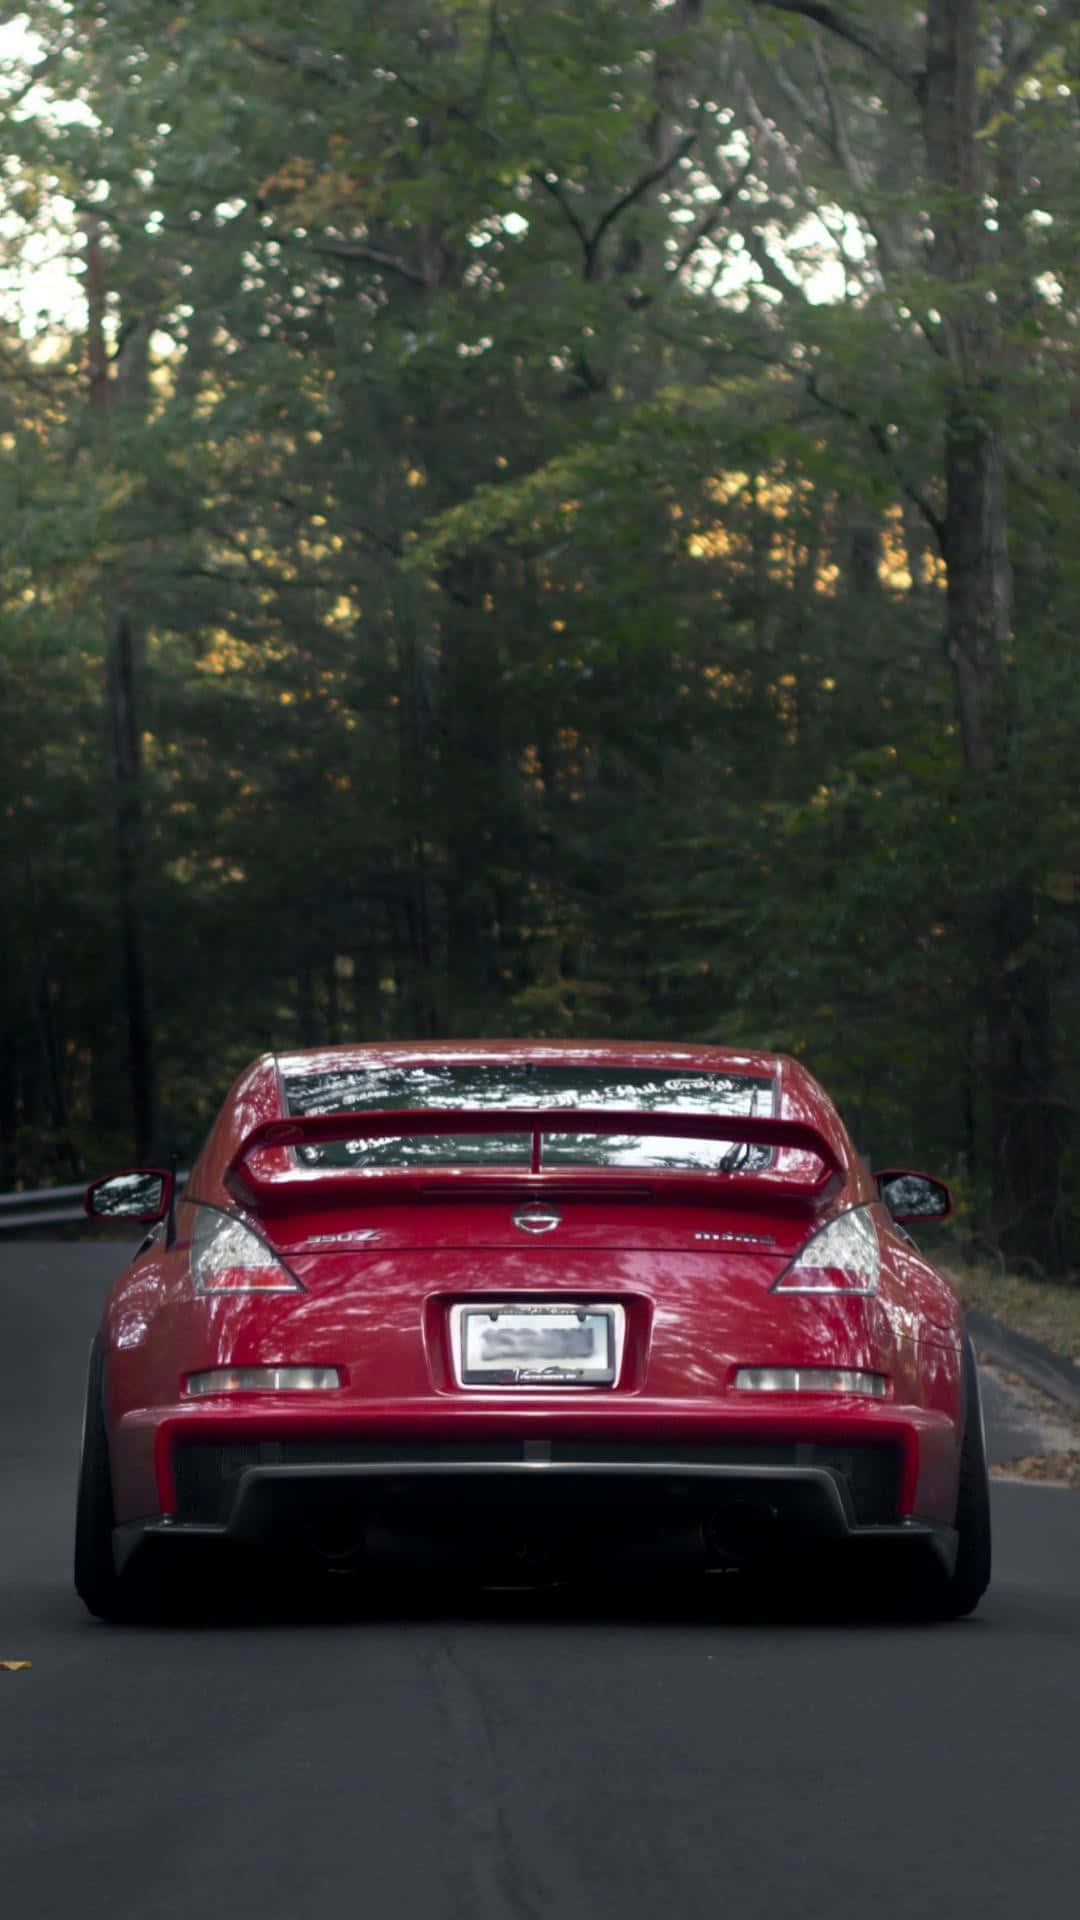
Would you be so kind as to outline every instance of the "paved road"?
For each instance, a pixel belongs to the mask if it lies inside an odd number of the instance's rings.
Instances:
[[[1067,1491],[996,1485],[997,1579],[973,1621],[941,1627],[702,1617],[669,1610],[646,1617],[509,1600],[455,1613],[434,1604],[406,1619],[297,1618],[150,1630],[107,1629],[86,1618],[68,1587],[70,1507],[83,1361],[115,1247],[25,1245],[0,1249],[0,1658],[30,1658],[31,1671],[0,1674],[0,1908],[7,1920],[190,1920],[192,1913],[246,1920],[303,1920],[331,1909],[378,1920],[610,1920],[812,1920],[1034,1917],[1075,1911],[1080,1862],[1080,1499]],[[1000,1451],[1016,1453],[1006,1389],[995,1389],[991,1412]]]

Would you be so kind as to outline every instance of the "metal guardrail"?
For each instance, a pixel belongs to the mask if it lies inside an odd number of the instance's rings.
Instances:
[[[85,1186],[83,1182],[79,1185],[0,1194],[0,1232],[29,1226],[58,1224],[76,1222],[86,1217],[82,1203]],[[60,1205],[74,1201],[78,1204]]]
[[[69,1186],[56,1186],[43,1189],[0,1193],[0,1233],[41,1226],[79,1223],[86,1218],[83,1200],[87,1182]],[[177,1172],[177,1187],[182,1188],[188,1177],[187,1169]]]

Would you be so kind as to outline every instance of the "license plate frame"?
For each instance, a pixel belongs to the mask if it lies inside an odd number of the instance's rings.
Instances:
[[[486,1302],[459,1307],[460,1379],[462,1386],[478,1388],[610,1388],[615,1381],[619,1356],[615,1306],[590,1302]],[[502,1334],[502,1352],[484,1355],[478,1348],[482,1334]],[[586,1351],[586,1331],[593,1336]]]

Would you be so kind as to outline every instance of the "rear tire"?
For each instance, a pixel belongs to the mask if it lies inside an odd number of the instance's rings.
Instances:
[[[114,1512],[104,1402],[104,1348],[99,1334],[92,1344],[88,1370],[82,1446],[76,1505],[74,1583],[76,1591],[90,1612],[109,1622],[132,1622],[150,1617],[154,1610],[154,1597],[145,1579],[137,1577],[134,1570],[118,1574],[113,1553]]]
[[[918,1609],[924,1616],[941,1620],[962,1618],[973,1611],[989,1585],[991,1574],[991,1526],[989,1480],[980,1390],[974,1351],[969,1337],[965,1336],[963,1351],[965,1390],[965,1421],[960,1458],[956,1516],[957,1556],[951,1576],[941,1575],[919,1593]]]
[[[961,1453],[956,1524],[958,1536],[957,1560],[947,1588],[943,1613],[948,1617],[961,1617],[973,1611],[990,1583],[992,1563],[990,1497],[981,1397],[974,1351],[969,1337],[965,1337],[964,1352],[966,1399],[965,1430]]]

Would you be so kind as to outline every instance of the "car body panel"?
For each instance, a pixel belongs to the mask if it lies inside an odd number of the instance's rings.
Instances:
[[[948,1529],[955,1511],[964,1399],[961,1308],[946,1282],[891,1222],[831,1103],[798,1061],[713,1048],[511,1042],[324,1049],[256,1060],[228,1095],[176,1210],[176,1240],[157,1234],[115,1284],[104,1315],[107,1412],[116,1524],[122,1530],[176,1514],[175,1448],[198,1441],[354,1442],[366,1436],[442,1445],[513,1434],[604,1441],[614,1463],[632,1439],[679,1446],[689,1438],[739,1446],[896,1446],[902,1459],[896,1519]],[[780,1147],[769,1170],[774,1183],[715,1172],[680,1181],[667,1173],[512,1171],[486,1183],[466,1168],[403,1183],[373,1172],[344,1190],[317,1170],[298,1184],[296,1157],[286,1145],[259,1149],[259,1172],[272,1197],[263,1205],[255,1189],[241,1208],[228,1176],[252,1131],[286,1115],[284,1076],[450,1060],[480,1067],[531,1062],[742,1074],[770,1086],[776,1116],[820,1132],[842,1169],[827,1193],[811,1193],[814,1155]],[[626,1319],[619,1373],[610,1387],[532,1386],[479,1390],[458,1384],[450,1338],[454,1305],[540,1301],[618,1304]],[[301,1290],[276,1293],[197,1294],[190,1275],[190,1237],[199,1204],[246,1216],[283,1258]],[[881,1253],[880,1286],[874,1295],[775,1292],[776,1282],[816,1229],[851,1207],[871,1208]],[[342,1382],[332,1393],[183,1395],[187,1375],[215,1368],[277,1365],[334,1366]],[[887,1396],[740,1392],[733,1383],[739,1367],[846,1367],[887,1376]],[[557,1223],[534,1237],[519,1218],[540,1206]]]

